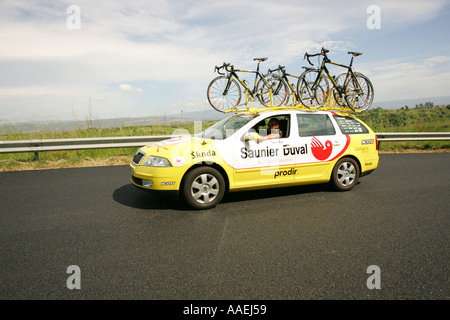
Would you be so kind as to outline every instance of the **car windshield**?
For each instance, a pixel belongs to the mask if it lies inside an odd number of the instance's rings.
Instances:
[[[250,121],[256,117],[256,115],[234,115],[234,116],[224,119],[214,124],[203,131],[194,136],[211,139],[216,139],[220,140],[225,139],[241,128]]]

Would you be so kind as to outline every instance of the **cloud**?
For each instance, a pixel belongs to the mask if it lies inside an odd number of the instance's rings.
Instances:
[[[371,80],[374,86],[376,101],[394,100],[426,97],[441,96],[447,95],[448,89],[450,86],[450,56],[434,56],[425,58],[417,57],[399,58],[361,64],[357,70],[367,75]]]
[[[145,91],[141,88],[133,88],[133,86],[129,84],[120,84],[119,87],[120,91],[125,92],[129,92],[142,93]]]
[[[30,87],[20,87],[4,88],[0,88],[0,96],[33,96],[46,95],[52,94],[56,93],[49,87],[36,86],[32,86]]]
[[[0,59],[40,62],[51,60],[66,64],[59,73],[65,73],[73,80],[79,76],[85,80],[117,82],[142,80],[147,81],[186,80],[193,77],[206,78],[210,76],[213,66],[226,60],[236,64],[251,64],[254,57],[267,55],[274,65],[288,63],[302,58],[305,51],[331,45],[336,50],[346,50],[352,43],[348,40],[329,39],[335,34],[348,30],[366,29],[366,3],[359,1],[325,2],[300,2],[296,0],[260,1],[256,4],[254,0],[231,0],[222,2],[201,0],[195,2],[154,0],[150,5],[147,1],[77,1],[81,11],[81,30],[71,30],[66,27],[67,7],[62,3],[55,5],[50,0],[37,3],[21,0],[2,5],[0,13],[2,24],[0,40],[4,45],[0,53]],[[383,23],[405,23],[432,18],[443,5],[442,1],[381,1],[380,5]],[[89,78],[79,73],[89,69]]]
[[[97,95],[115,103],[120,96],[122,105],[130,106],[137,102],[144,109],[144,95],[121,95],[120,92],[141,93],[152,90],[156,82],[160,88],[177,88],[157,93],[166,96],[159,101],[169,105],[182,99],[176,95],[185,90],[196,94],[197,99],[204,99],[207,84],[215,76],[213,67],[227,61],[242,69],[253,69],[256,65],[252,58],[266,56],[270,59],[261,65],[262,71],[280,65],[294,64],[300,69],[305,51],[315,52],[323,46],[333,51],[344,52],[353,46],[355,41],[350,34],[366,31],[367,8],[372,2],[356,0],[329,1],[267,0],[190,1],[180,0],[166,0],[94,1],[80,0],[75,3],[80,9],[80,30],[70,30],[65,23],[69,17],[66,10],[73,3],[67,2],[15,0],[0,2],[0,44],[0,70],[9,76],[0,78],[0,96],[35,96],[62,95],[87,97]],[[418,0],[404,1],[380,0],[376,3],[381,8],[382,32],[423,23],[438,16],[447,3],[443,0]],[[396,75],[386,70],[385,80],[395,81]],[[373,74],[381,80],[383,76],[375,64]],[[1,98],[0,107],[9,106],[11,101]],[[49,99],[40,102],[48,105]]]
[[[420,0],[398,1],[383,0],[375,2],[381,9],[382,28],[386,28],[383,24],[393,28],[398,27],[404,27],[410,25],[419,25],[435,17],[440,14],[442,10],[448,3],[446,0]]]

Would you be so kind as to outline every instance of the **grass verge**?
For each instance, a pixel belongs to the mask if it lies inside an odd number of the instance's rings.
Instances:
[[[39,161],[34,161],[34,153],[0,154],[0,171],[34,170],[43,169],[121,165],[128,165],[138,148],[123,148],[119,149],[103,149],[53,152],[39,152]],[[357,116],[368,124],[376,132],[445,132],[450,131],[450,105],[425,108],[410,109],[406,107],[401,109],[392,110],[377,108],[363,113]],[[40,132],[27,133],[19,132],[4,134],[0,131],[0,140],[62,139],[67,138],[116,137],[125,136],[170,135],[177,131],[194,133],[194,121],[180,124],[165,125],[161,124],[149,126],[135,126],[111,128],[92,128],[53,132],[45,129]],[[380,147],[380,153],[401,153],[450,152],[450,141],[424,141],[422,142],[381,142]],[[213,124],[215,122],[202,122],[203,129]]]

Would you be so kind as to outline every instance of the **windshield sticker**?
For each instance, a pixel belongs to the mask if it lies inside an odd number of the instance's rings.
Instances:
[[[166,140],[161,141],[156,144],[157,145],[161,146],[165,145],[169,145],[183,142],[188,141],[192,138],[190,136],[180,137],[182,136]]]

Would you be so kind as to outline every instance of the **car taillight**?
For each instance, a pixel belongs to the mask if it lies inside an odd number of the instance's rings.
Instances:
[[[375,136],[376,150],[379,151],[379,144],[377,136]]]

